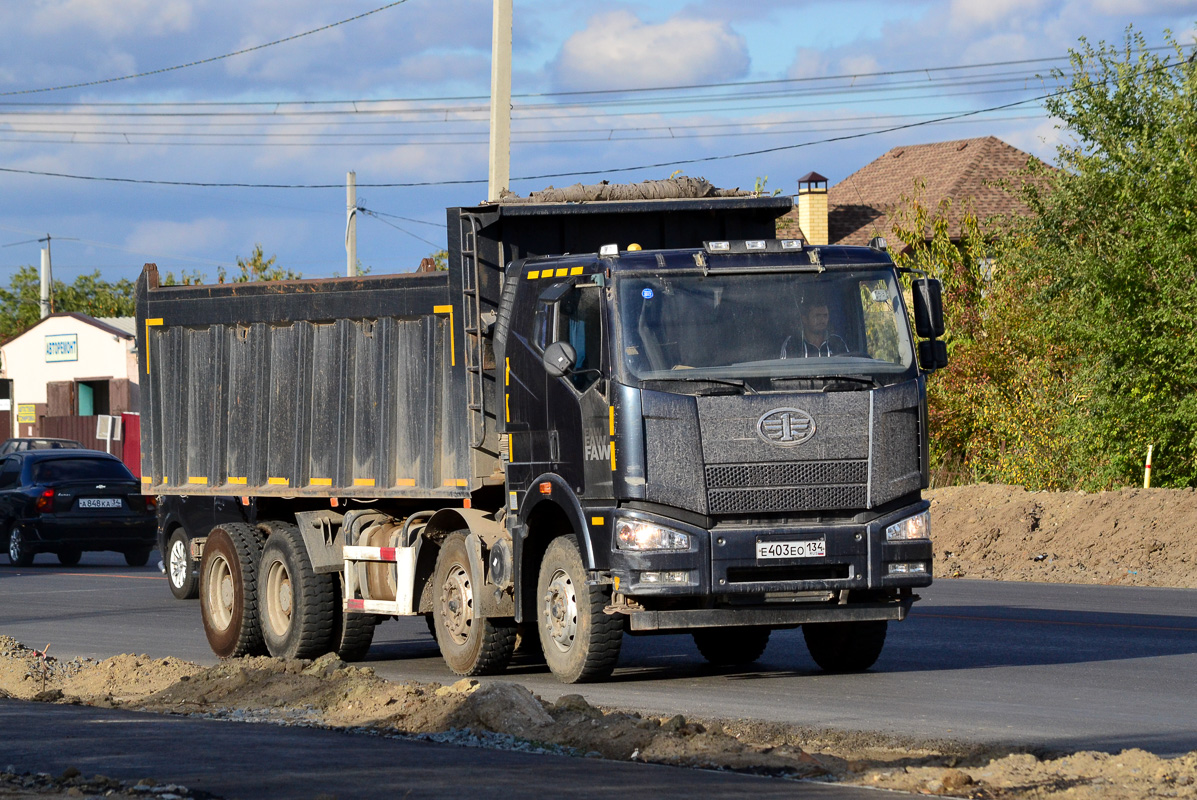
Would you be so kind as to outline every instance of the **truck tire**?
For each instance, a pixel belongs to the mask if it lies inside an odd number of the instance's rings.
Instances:
[[[176,526],[167,540],[165,558],[168,581],[172,593],[177,599],[184,600],[195,599],[198,595],[198,578],[190,555],[188,538],[184,529]]]
[[[75,566],[79,564],[82,556],[82,549],[71,547],[63,547],[58,550],[56,555],[60,564],[64,566]]]
[[[835,673],[861,672],[872,666],[882,653],[887,631],[887,620],[874,621],[822,623],[810,623],[802,625],[803,635],[812,658],[824,671]]]
[[[214,653],[221,658],[266,654],[258,617],[257,572],[261,551],[258,537],[247,524],[227,524],[213,528],[208,537],[200,567],[200,590],[201,614],[206,637]]]
[[[537,586],[537,621],[542,649],[548,666],[559,681],[567,684],[600,680],[609,676],[617,663],[622,643],[623,621],[621,617],[605,614],[604,609],[610,598],[602,586],[588,586],[586,570],[574,535],[568,535],[552,540],[541,562]]]
[[[339,611],[333,615],[333,627],[329,650],[336,653],[342,660],[349,662],[362,661],[369,650],[379,618],[373,614],[345,612],[343,606],[343,578],[335,582],[337,589],[336,601]]]
[[[16,567],[28,567],[33,563],[34,553],[26,541],[24,536],[19,527],[14,525],[10,528],[8,536],[8,553],[10,564]]]
[[[284,659],[305,659],[318,657],[328,651],[334,628],[334,616],[344,613],[336,606],[336,575],[315,573],[298,528],[292,524],[272,521],[270,525],[271,533],[264,545],[258,575],[259,617],[266,648],[271,656]]]
[[[709,628],[696,630],[692,634],[696,647],[708,663],[718,666],[737,666],[750,664],[758,660],[766,649],[771,632],[770,628],[756,627],[742,628]]]
[[[443,542],[438,553],[433,578],[433,614],[436,640],[445,662],[453,672],[467,677],[502,672],[510,661],[515,646],[516,626],[514,619],[492,619],[480,616],[480,608],[474,599],[474,590],[482,587],[482,576],[473,574],[465,534],[459,531],[448,536]]]

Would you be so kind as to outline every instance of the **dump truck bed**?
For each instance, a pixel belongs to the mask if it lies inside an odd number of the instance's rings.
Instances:
[[[143,399],[142,434],[143,490],[160,494],[448,498],[468,497],[470,489],[466,402],[453,378],[456,362],[450,282],[446,272],[259,283],[156,287],[157,270],[148,266],[137,287]]]

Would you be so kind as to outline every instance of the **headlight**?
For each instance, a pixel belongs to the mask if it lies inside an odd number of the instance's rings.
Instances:
[[[648,550],[687,550],[690,546],[690,537],[685,533],[635,520],[621,519],[615,523],[616,542],[619,549],[643,551]]]
[[[930,523],[929,512],[926,511],[905,519],[886,527],[886,541],[925,540],[930,540]]]

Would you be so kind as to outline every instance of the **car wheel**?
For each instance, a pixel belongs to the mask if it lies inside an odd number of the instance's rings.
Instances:
[[[9,531],[8,553],[10,562],[13,566],[20,567],[28,567],[33,561],[34,553],[30,548],[19,527],[14,527]]]
[[[165,553],[166,571],[172,594],[179,600],[195,599],[199,594],[198,577],[190,556],[188,538],[183,528],[175,528],[168,540]]]
[[[75,566],[80,562],[82,553],[81,549],[75,548],[60,548],[57,553],[58,562],[65,566]]]
[[[124,551],[124,555],[127,565],[133,567],[139,567],[144,566],[148,563],[152,548],[146,547],[142,548],[132,549]]]

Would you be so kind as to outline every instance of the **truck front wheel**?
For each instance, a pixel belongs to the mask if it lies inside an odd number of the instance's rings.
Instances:
[[[744,628],[711,628],[696,630],[692,635],[698,650],[710,664],[718,666],[737,666],[750,664],[758,660],[765,651],[771,632],[770,628],[746,627]]]
[[[610,597],[603,587],[587,585],[587,576],[575,535],[556,538],[549,545],[542,560],[537,585],[537,621],[542,649],[549,668],[558,679],[566,684],[600,680],[610,675],[618,661],[622,640],[622,618],[603,613]]]
[[[301,536],[294,524],[271,522],[271,534],[264,545],[258,579],[262,631],[268,651],[274,657],[288,659],[314,658],[328,651],[334,629],[334,615],[342,612],[336,608],[335,575],[315,573]]]
[[[257,567],[262,552],[256,533],[245,524],[230,524],[213,528],[207,540],[200,570],[200,590],[201,612],[205,634],[214,653],[222,659],[245,655],[260,655],[266,652],[258,619],[257,592]]]
[[[882,652],[887,632],[887,620],[875,621],[822,623],[802,625],[802,631],[811,657],[825,671],[835,673],[863,672],[874,664]]]
[[[505,669],[510,661],[515,646],[516,626],[514,619],[492,619],[481,616],[477,593],[483,590],[482,575],[474,575],[464,533],[456,531],[443,541],[437,557],[433,579],[435,635],[444,660],[451,670],[460,675],[471,676],[497,673]]]

